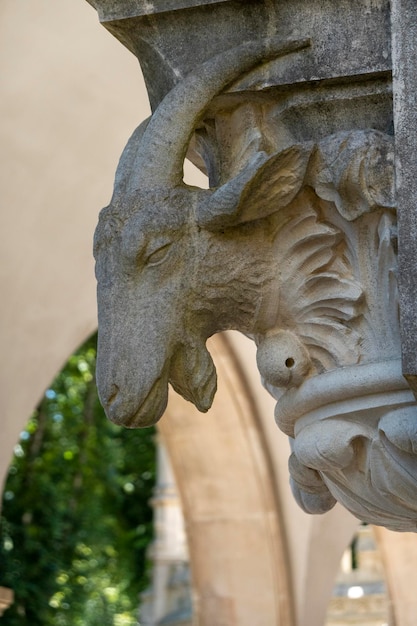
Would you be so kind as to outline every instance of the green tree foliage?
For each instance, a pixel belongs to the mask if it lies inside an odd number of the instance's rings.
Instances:
[[[109,423],[99,403],[94,378],[96,350],[95,336],[73,355],[46,393],[16,445],[3,496],[3,505],[0,526],[0,585],[12,588],[15,593],[15,604],[0,618],[3,626],[128,626],[136,623],[139,594],[147,584],[145,551],[152,534],[152,514],[149,503],[155,478],[155,446],[153,429],[127,430]]]

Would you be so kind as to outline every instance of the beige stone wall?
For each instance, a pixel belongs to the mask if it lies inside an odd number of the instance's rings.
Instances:
[[[97,23],[96,13],[86,2],[69,0],[26,2],[3,0],[0,7],[0,150],[2,166],[0,174],[1,197],[0,224],[1,250],[1,336],[0,393],[3,452],[0,457],[0,475],[4,474],[15,441],[46,386],[71,353],[96,327],[95,285],[91,245],[98,209],[109,201],[116,164],[126,139],[140,120],[148,114],[148,106],[136,60]]]

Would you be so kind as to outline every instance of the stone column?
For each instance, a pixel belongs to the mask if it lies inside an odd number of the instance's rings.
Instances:
[[[416,251],[417,229],[417,189],[416,185],[417,169],[417,31],[417,10],[413,0],[393,0],[391,4],[392,20],[392,34],[393,46],[392,50],[394,97],[394,112],[396,159],[396,191],[398,211],[399,261],[399,277],[401,312],[402,353],[403,371],[415,393],[417,389],[417,317],[416,313],[417,289],[417,256]]]
[[[5,587],[0,587],[0,617],[3,615],[4,611],[8,609],[11,605],[13,603],[14,595],[12,590]]]
[[[143,626],[156,626],[164,617],[168,623],[184,623],[191,620],[191,596],[189,578],[189,564],[188,551],[181,505],[177,491],[171,465],[164,445],[159,437],[157,451],[157,482],[151,503],[154,511],[154,539],[148,555],[152,562],[152,583],[150,589],[144,594],[142,603],[140,620]],[[171,621],[167,621],[171,615]]]

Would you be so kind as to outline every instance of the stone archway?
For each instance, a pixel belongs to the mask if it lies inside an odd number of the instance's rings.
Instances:
[[[160,429],[171,458],[183,504],[189,542],[195,594],[195,606],[200,626],[223,625],[255,626],[276,625],[289,626],[294,623],[289,562],[286,551],[280,509],[274,489],[270,463],[253,401],[225,336],[218,335],[211,340],[211,348],[219,373],[219,387],[217,397],[209,415],[203,415],[177,395],[172,394],[166,416],[160,422]]]
[[[417,607],[417,599],[415,591],[415,575],[417,564],[417,535],[413,533],[397,533],[381,527],[374,527],[374,531],[382,556],[389,593],[392,606],[393,619],[396,626],[412,626],[416,623]]]

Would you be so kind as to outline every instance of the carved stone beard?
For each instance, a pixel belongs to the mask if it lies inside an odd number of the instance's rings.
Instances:
[[[171,363],[169,382],[177,393],[194,404],[199,411],[206,412],[211,407],[217,387],[217,379],[216,370],[210,354],[207,349],[203,340],[192,332],[188,332],[187,341],[180,345],[176,351]]]

